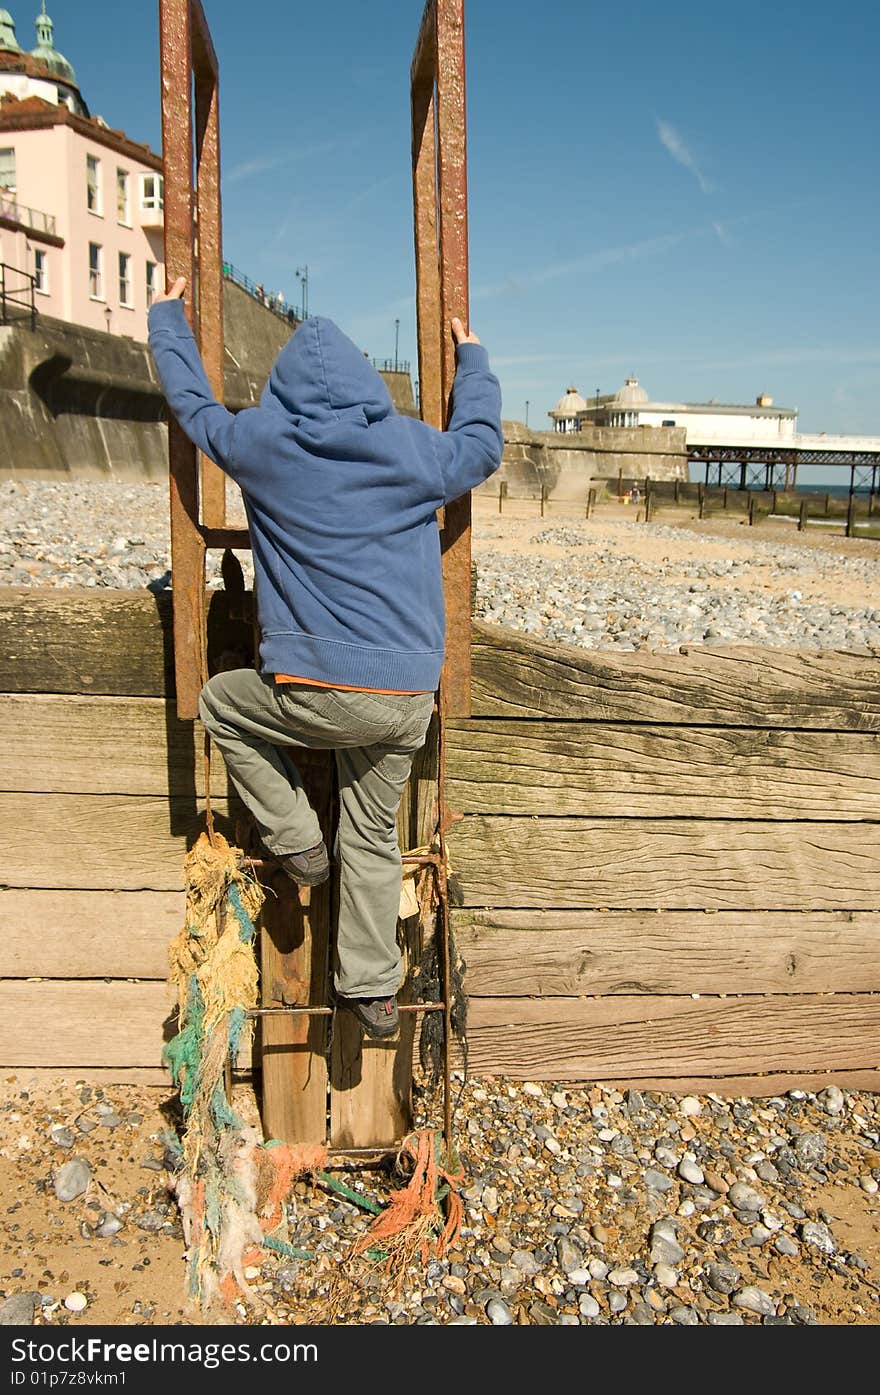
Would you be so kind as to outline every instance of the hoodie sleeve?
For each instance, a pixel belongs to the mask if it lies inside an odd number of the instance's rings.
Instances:
[[[440,462],[444,503],[449,503],[471,490],[491,476],[501,463],[504,442],[501,421],[501,395],[498,380],[490,371],[487,351],[481,344],[463,343],[456,346],[456,373],[452,393],[452,409],[448,429],[434,436]]]
[[[151,307],[148,316],[149,344],[169,406],[184,432],[197,447],[222,468],[234,476],[232,460],[235,416],[216,401],[206,375],[194,337],[185,316],[183,300],[175,299],[160,302]]]

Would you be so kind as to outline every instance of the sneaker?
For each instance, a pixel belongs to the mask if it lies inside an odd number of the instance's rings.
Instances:
[[[323,840],[319,844],[302,852],[289,854],[279,858],[280,864],[285,873],[300,886],[317,886],[329,878],[329,859],[326,846]]]
[[[399,1017],[397,1001],[394,995],[375,998],[339,998],[339,1005],[352,1011],[369,1037],[376,1039],[390,1038],[397,1033],[399,1026]]]

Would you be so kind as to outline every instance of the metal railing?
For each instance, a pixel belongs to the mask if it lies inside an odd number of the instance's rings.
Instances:
[[[16,200],[8,191],[0,191],[0,216],[8,218],[35,232],[42,232],[56,237],[56,216],[19,204]]]
[[[0,263],[0,322],[5,325],[28,317],[32,331],[36,328],[36,310],[35,297],[36,277],[6,263]]]
[[[224,261],[222,268],[224,277],[236,284],[274,313],[289,323],[299,322],[308,317],[303,314],[302,308],[288,303],[281,294],[267,291],[261,283],[255,283],[231,263]]]
[[[371,365],[379,372],[397,372],[410,374],[410,361],[406,360],[389,358],[383,359],[371,358]]]

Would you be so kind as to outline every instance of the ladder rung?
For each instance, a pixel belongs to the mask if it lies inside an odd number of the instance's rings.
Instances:
[[[261,1016],[289,1014],[316,1015],[332,1015],[334,1009],[322,1006],[289,1006],[283,1005],[249,1010],[245,1015],[250,1018]],[[431,1003],[405,1004],[398,1004],[398,1011],[413,1013],[438,1011],[445,1010],[446,1006],[445,1002],[433,1002]]]
[[[216,548],[246,550],[251,550],[250,535],[248,529],[220,528],[214,528],[199,524],[198,530],[208,548]]]

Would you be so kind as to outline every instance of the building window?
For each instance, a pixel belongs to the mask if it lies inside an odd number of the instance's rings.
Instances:
[[[146,174],[141,176],[140,206],[142,211],[164,211],[164,181],[163,176],[156,174]]]
[[[16,191],[16,164],[14,148],[0,148],[0,189],[13,193]]]
[[[131,297],[132,288],[131,283],[131,255],[120,251],[118,258],[119,302],[122,307],[133,308],[133,303]]]
[[[38,293],[49,294],[48,255],[44,250],[36,249],[34,255],[34,267],[35,289]]]
[[[89,294],[92,299],[103,300],[103,250],[101,246],[93,243],[89,243]]]
[[[150,261],[146,261],[146,302],[148,310],[153,303],[156,293],[156,275],[157,265]]]
[[[95,156],[87,154],[87,207],[90,212],[100,215],[102,211],[102,206],[100,180],[100,160]]]
[[[117,218],[120,223],[127,225],[131,223],[130,210],[130,179],[128,171],[117,168]]]

